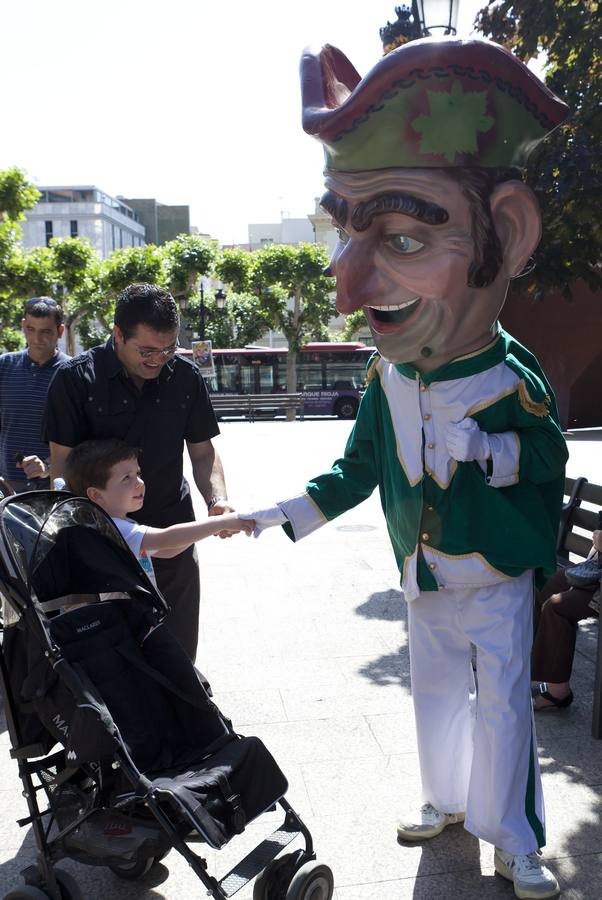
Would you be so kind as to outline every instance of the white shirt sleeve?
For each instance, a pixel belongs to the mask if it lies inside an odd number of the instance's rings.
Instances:
[[[142,541],[147,531],[147,527],[129,519],[114,518],[113,521],[131,550],[136,557],[140,557],[142,552],[141,547]]]

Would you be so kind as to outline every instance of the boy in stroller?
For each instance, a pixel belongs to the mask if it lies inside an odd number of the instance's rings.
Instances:
[[[88,865],[105,866],[124,879],[143,875],[172,848],[179,850],[214,900],[227,899],[255,877],[253,900],[331,900],[334,882],[329,867],[316,863],[311,835],[284,797],[288,782],[260,739],[240,736],[211,700],[186,654],[164,625],[166,603],[149,578],[137,564],[113,521],[91,501],[61,492],[40,491],[5,498],[0,504],[0,590],[5,608],[3,641],[0,645],[0,678],[13,756],[17,761],[29,812],[18,824],[32,826],[37,846],[36,862],[23,872],[25,884],[12,890],[4,900],[79,900],[82,895],[74,878],[54,864],[67,857]],[[207,872],[207,864],[190,845],[199,840],[218,850],[276,803],[285,813],[284,822],[219,881]],[[81,595],[113,598],[66,609],[66,598]],[[304,840],[304,848],[281,853],[300,834]]]
[[[89,498],[102,508],[113,520],[128,545],[156,588],[157,584],[152,564],[152,556],[166,558],[176,556],[196,542],[210,536],[222,533],[229,535],[242,531],[251,534],[255,523],[241,520],[236,514],[224,514],[199,521],[176,524],[166,528],[154,528],[139,524],[128,515],[139,511],[144,504],[145,484],[141,477],[137,449],[118,439],[87,440],[75,447],[67,457],[65,473],[69,490],[76,495]]]

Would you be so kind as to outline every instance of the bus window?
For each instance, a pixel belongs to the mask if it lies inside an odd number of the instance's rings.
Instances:
[[[239,390],[239,367],[237,363],[226,363],[220,359],[220,364],[215,368],[219,376],[218,390],[229,393],[237,393]],[[215,390],[213,382],[210,389]]]
[[[365,360],[354,364],[347,363],[329,362],[326,367],[326,389],[331,390],[352,390],[360,388],[363,383],[365,375]]]
[[[318,391],[322,390],[322,367],[321,362],[299,362],[297,365],[297,376],[298,390],[305,391]]]
[[[274,367],[271,365],[261,365],[259,368],[259,393],[271,393],[275,392],[274,375]]]
[[[240,389],[241,393],[256,393],[255,378],[255,368],[247,358],[243,358],[240,362]]]

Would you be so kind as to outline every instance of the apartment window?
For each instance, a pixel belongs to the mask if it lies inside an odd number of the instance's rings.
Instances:
[[[46,246],[49,246],[50,241],[53,236],[53,222],[50,220],[45,220],[45,234]]]
[[[112,250],[115,250],[117,246],[116,233],[116,225],[112,223]]]
[[[122,248],[123,248],[124,244],[123,239],[123,231],[120,227],[119,232],[119,247]]]
[[[71,238],[75,238],[78,237],[78,224],[77,220],[70,220],[70,234]]]

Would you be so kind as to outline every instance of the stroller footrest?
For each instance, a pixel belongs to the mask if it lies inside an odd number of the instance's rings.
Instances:
[[[254,878],[290,843],[302,832],[286,820],[283,824],[239,862],[226,876],[220,880],[219,884],[226,897],[230,897]]]

